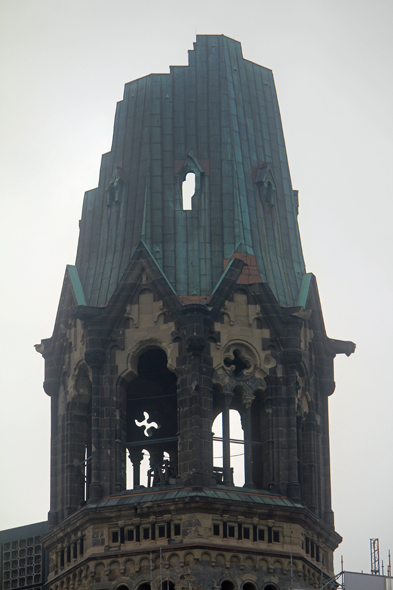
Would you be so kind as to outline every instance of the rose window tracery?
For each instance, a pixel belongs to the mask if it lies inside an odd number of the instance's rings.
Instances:
[[[227,368],[228,367],[235,377],[240,377],[245,370],[250,369],[251,363],[246,359],[244,360],[241,358],[241,354],[239,350],[235,349],[233,352],[233,356],[232,358],[228,356],[224,359],[224,363]]]
[[[256,360],[252,351],[247,346],[236,343],[233,343],[224,350],[223,359],[223,367],[230,376],[238,380],[242,380],[250,378],[254,374],[256,365]]]

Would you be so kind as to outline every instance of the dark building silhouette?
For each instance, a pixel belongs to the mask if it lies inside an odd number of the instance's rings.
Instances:
[[[292,187],[272,71],[244,59],[240,43],[223,36],[198,36],[187,65],[171,67],[169,74],[153,74],[127,84],[116,112],[112,150],[103,156],[98,187],[85,194],[76,264],[67,267],[52,337],[37,345],[45,360],[45,392],[51,396],[51,493],[48,534],[44,542],[49,554],[49,590],[148,590],[162,587],[179,590],[282,590],[290,588],[317,588],[333,574],[333,552],[341,540],[334,527],[330,487],[328,397],[334,392],[333,359],[337,353],[352,354],[355,344],[327,338],[315,276],[305,271],[297,220],[299,195]],[[243,435],[234,443],[230,417],[240,416]],[[236,454],[244,464],[244,486],[234,485],[233,470],[239,469]],[[144,453],[150,460],[147,481],[140,467]],[[191,179],[194,183],[192,201],[187,201],[186,189]],[[217,461],[213,460],[213,436],[220,449]],[[132,473],[133,488],[127,489],[127,464]]]

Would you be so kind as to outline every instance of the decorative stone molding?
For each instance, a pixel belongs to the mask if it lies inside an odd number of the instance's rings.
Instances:
[[[270,350],[266,350],[258,351],[251,343],[239,339],[228,341],[226,346],[222,349],[221,356],[221,362],[216,367],[216,371],[224,370],[227,375],[237,383],[247,381],[253,377],[262,380],[269,374],[269,370],[276,365],[276,361],[271,355]],[[261,388],[265,389],[266,385]]]
[[[257,378],[254,374],[248,379],[241,382],[227,374],[221,366],[219,369],[214,372],[212,379],[213,383],[219,385],[222,391],[233,392],[233,390],[241,385],[243,399],[247,400],[246,403],[254,396],[254,392],[258,390],[262,391],[266,389],[267,385],[263,378]]]
[[[56,395],[58,393],[60,385],[60,381],[57,379],[46,379],[43,384],[43,387],[46,394],[51,397],[52,395]]]
[[[125,351],[116,351],[117,364],[121,369],[120,374],[128,381],[127,375],[130,371],[134,376],[138,376],[138,360],[140,355],[150,349],[156,348],[160,348],[166,353],[168,361],[168,369],[175,372],[176,368],[176,359],[178,355],[178,344],[171,341],[170,333],[173,331],[174,323],[169,323],[164,326],[165,330],[163,330],[156,336],[146,334],[146,338],[136,340],[128,343],[133,345],[128,347]]]
[[[105,351],[101,349],[92,349],[85,351],[85,360],[88,365],[93,368],[94,367],[101,366],[105,361]]]
[[[126,307],[125,314],[124,312],[124,317],[129,319],[133,321],[133,325],[134,329],[139,327],[138,321],[139,317],[138,306],[136,305],[131,305],[129,302]]]
[[[252,404],[253,400],[254,402],[255,397],[254,393],[247,391],[243,391],[242,396],[242,404],[246,407],[244,408],[249,408]]]
[[[186,343],[187,351],[190,353],[192,357],[199,356],[201,355],[205,347],[206,342],[204,338],[200,336],[196,336],[192,335],[194,336],[189,336],[186,341]]]

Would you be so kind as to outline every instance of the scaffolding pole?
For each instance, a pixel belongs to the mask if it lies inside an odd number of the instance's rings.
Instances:
[[[324,589],[333,582],[336,581],[337,581],[340,576],[344,576],[344,572],[342,570],[340,573],[330,578],[321,586],[319,590],[323,590]],[[338,588],[340,588],[344,589],[344,584],[343,579],[345,578],[342,578],[342,583],[338,585]]]
[[[373,538],[375,539],[370,539],[370,545],[371,567],[371,574],[374,575],[380,575],[380,571],[379,550],[379,539],[377,538]]]

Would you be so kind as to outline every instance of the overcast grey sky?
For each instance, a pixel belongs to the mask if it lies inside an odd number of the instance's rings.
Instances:
[[[173,0],[142,2],[126,0],[0,0],[1,83],[0,156],[1,179],[1,287],[0,530],[46,519],[49,501],[49,399],[42,389],[43,361],[32,345],[51,336],[66,264],[74,264],[83,193],[97,185],[101,154],[110,150],[116,101],[121,101],[125,82],[153,72],[168,72],[170,65],[185,64],[196,34],[225,34],[242,42],[244,57],[274,71],[294,189],[299,189],[300,207],[299,222],[307,270],[317,276],[327,331],[330,337],[357,342],[356,355],[335,359],[337,389],[330,399],[332,489],[337,531],[345,538],[337,553],[348,570],[370,570],[369,538],[379,536],[381,557],[386,565],[388,547],[393,551],[393,474],[392,299],[393,285],[392,260],[393,62],[393,5],[391,0],[234,0],[187,3]]]

